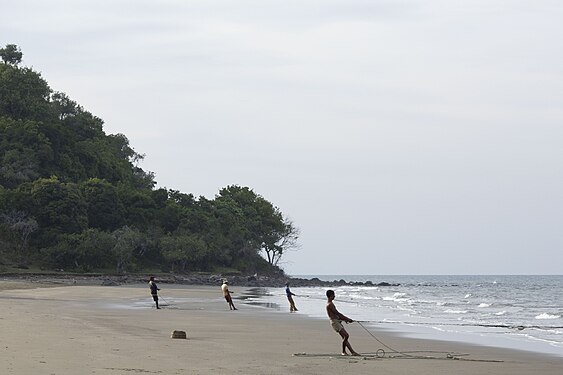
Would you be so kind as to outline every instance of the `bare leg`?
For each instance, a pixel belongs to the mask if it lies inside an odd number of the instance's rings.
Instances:
[[[230,310],[237,310],[235,306],[234,305],[234,304],[230,295],[226,298],[229,305]]]
[[[351,355],[358,356],[359,354],[353,350],[352,346],[351,345],[348,340],[349,339],[349,335],[346,330],[343,327],[339,332],[339,333],[343,339],[342,346],[342,355],[348,355],[346,351],[346,348],[348,348],[351,354]]]

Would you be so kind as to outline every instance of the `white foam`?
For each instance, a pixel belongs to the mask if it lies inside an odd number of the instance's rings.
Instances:
[[[358,294],[351,294],[350,293],[349,298],[354,299],[373,300],[378,298],[371,297],[366,295]]]
[[[535,319],[542,320],[558,319],[561,318],[561,315],[550,314],[546,313],[543,313],[535,317]]]

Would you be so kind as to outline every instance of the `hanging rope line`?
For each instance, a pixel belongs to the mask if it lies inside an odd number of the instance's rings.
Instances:
[[[405,322],[379,321],[357,321],[355,322],[362,323],[393,324],[419,325],[442,326],[460,326],[475,327],[498,328],[503,328],[520,330],[529,329],[548,330],[559,329],[563,329],[563,326],[556,326],[522,325],[495,324],[489,324],[467,323],[441,323],[419,322]]]

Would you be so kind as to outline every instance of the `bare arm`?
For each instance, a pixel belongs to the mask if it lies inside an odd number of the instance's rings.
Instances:
[[[341,314],[336,308],[335,306],[332,302],[327,304],[327,312],[330,319],[338,319],[344,321],[348,323],[352,323],[354,321],[343,314]]]

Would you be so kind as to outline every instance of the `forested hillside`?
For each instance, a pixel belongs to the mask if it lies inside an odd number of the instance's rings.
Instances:
[[[124,134],[106,134],[103,129],[103,121],[61,92],[53,91],[41,74],[30,68],[21,66],[22,54],[16,45],[8,45],[0,50],[0,204],[0,272],[16,267],[23,268],[62,269],[75,272],[137,272],[146,270],[173,272],[204,271],[278,272],[277,264],[284,252],[296,245],[299,231],[274,205],[248,187],[226,186],[212,200],[173,190],[157,189],[154,174],[143,170],[137,163],[144,157],[136,152]]]

